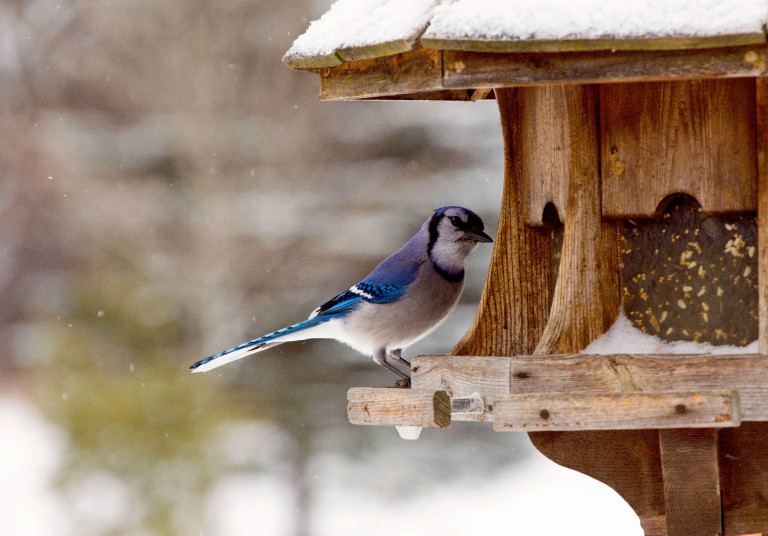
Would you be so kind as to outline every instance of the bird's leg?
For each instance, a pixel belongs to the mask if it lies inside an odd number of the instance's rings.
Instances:
[[[391,350],[388,352],[388,356],[401,364],[409,369],[411,368],[410,362],[405,359],[401,357],[402,349],[397,349],[395,350]]]
[[[402,386],[406,386],[410,385],[410,380],[409,376],[398,369],[387,361],[387,351],[383,348],[373,353],[373,359],[376,364],[385,368],[400,378],[397,385]]]

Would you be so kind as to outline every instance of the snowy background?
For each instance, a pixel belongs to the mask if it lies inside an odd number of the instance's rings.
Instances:
[[[525,435],[493,433],[491,427],[461,422],[444,431],[425,430],[418,442],[401,441],[394,430],[348,425],[345,393],[350,386],[389,386],[391,378],[351,350],[329,341],[287,345],[209,374],[190,375],[185,368],[199,358],[305,317],[313,308],[363,277],[386,255],[401,245],[437,206],[460,203],[477,211],[495,235],[502,184],[501,136],[495,103],[318,102],[316,76],[290,70],[279,61],[297,35],[328,8],[328,2],[239,0],[142,2],[128,1],[16,0],[0,4],[0,489],[5,514],[0,519],[3,536],[130,535],[231,535],[488,534],[641,534],[637,519],[613,492],[583,476],[554,466],[534,451]],[[476,308],[491,251],[485,247],[471,260],[463,302],[449,324],[408,353],[447,352],[468,328]]]

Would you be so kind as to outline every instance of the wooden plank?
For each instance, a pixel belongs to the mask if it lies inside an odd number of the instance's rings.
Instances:
[[[568,85],[557,92],[564,112],[566,150],[558,156],[565,160],[566,174],[559,187],[567,185],[566,194],[564,238],[559,269],[548,321],[533,354],[548,354],[582,349],[608,329],[618,314],[620,297],[617,263],[618,239],[615,225],[601,221],[598,121],[597,112],[598,86]],[[557,122],[556,117],[544,117],[543,121]]]
[[[443,389],[454,401],[458,398],[471,398],[476,392],[484,399],[484,411],[469,411],[471,407],[464,411],[458,411],[451,417],[457,420],[467,420],[482,421],[491,420],[487,408],[492,407],[495,396],[509,394],[510,359],[502,357],[487,357],[483,358],[444,356],[416,356],[411,363],[412,388],[426,390]],[[446,359],[454,365],[446,367]],[[449,377],[442,376],[445,371]]]
[[[519,88],[518,93],[521,104],[522,122],[528,126],[521,133],[521,148],[518,157],[521,163],[523,176],[527,179],[521,184],[526,204],[525,220],[528,225],[541,226],[545,224],[543,216],[545,208],[550,202],[557,210],[559,219],[563,223],[567,217],[566,210],[568,197],[569,169],[569,148],[570,144],[564,86],[547,86]]]
[[[641,429],[734,427],[740,424],[738,394],[734,391],[718,390],[714,391],[678,392],[644,392],[597,394],[516,394],[495,398],[493,421],[495,431],[567,431],[590,430],[632,430]]]
[[[415,46],[413,50],[380,58],[349,61],[336,66],[326,67],[320,70],[320,100],[341,100],[391,96],[442,90],[442,52]]]
[[[660,354],[638,355],[601,355],[578,354],[574,355],[518,356],[513,358],[456,356],[418,356],[413,359],[412,384],[420,388],[445,390],[463,397],[492,385],[494,395],[547,393],[576,394],[593,394],[619,392],[734,390],[739,393],[742,421],[768,421],[768,354],[714,355],[672,355]]]
[[[392,426],[407,426],[444,428],[450,424],[450,397],[443,391],[425,390],[394,388],[353,388],[348,391],[348,419],[353,424]]]
[[[649,516],[640,516],[640,522],[644,532],[645,536],[667,536],[666,527],[666,515],[649,515]]]
[[[757,45],[764,44],[766,40],[766,33],[754,32],[750,33],[707,36],[671,36],[644,38],[625,38],[611,37],[592,39],[558,39],[552,40],[530,39],[480,39],[424,37],[420,41],[424,47],[445,50],[461,50],[465,51],[503,53],[516,52],[562,52],[656,50],[680,50],[684,49],[730,47],[744,45]]]
[[[482,293],[479,308],[471,327],[451,353],[466,355],[502,355],[527,354],[533,351],[543,329],[549,308],[551,230],[533,229],[525,224],[524,198],[521,189],[526,180],[520,157],[523,136],[529,125],[525,116],[520,113],[523,102],[517,89],[496,89],[495,94],[500,111],[505,147],[505,177],[499,223],[489,270]]]
[[[756,211],[754,111],[754,79],[735,79],[683,81],[650,83],[610,84],[600,86],[600,111],[602,158],[602,216],[609,218],[656,217],[661,202],[673,193],[685,193],[693,196],[706,211],[712,213]]]
[[[659,431],[664,490],[666,506],[666,527],[668,536],[718,535],[722,533],[721,504],[719,483],[720,479],[718,461],[718,431],[713,429],[691,430],[678,430],[672,429]]]
[[[467,88],[568,83],[598,83],[708,78],[765,76],[768,71],[768,48],[765,44],[714,49],[647,51],[604,51],[576,53],[485,53],[444,50],[444,87],[449,88]]]
[[[758,213],[758,243],[764,245],[768,244],[768,78],[757,78],[756,83],[755,99],[756,105],[756,134]],[[759,352],[768,354],[768,247],[758,247],[758,311],[759,317],[758,328]]]

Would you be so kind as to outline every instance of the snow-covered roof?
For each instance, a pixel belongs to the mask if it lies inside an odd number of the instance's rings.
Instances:
[[[688,48],[742,45],[765,42],[765,26],[768,21],[768,0],[544,0],[338,0],[321,18],[313,22],[304,34],[298,37],[284,57],[286,63],[293,68],[315,68],[340,64],[344,61],[380,57],[407,51],[419,42],[426,48],[502,52],[527,51],[547,52],[572,50]]]

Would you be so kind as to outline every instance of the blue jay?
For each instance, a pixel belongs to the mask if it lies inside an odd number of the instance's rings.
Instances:
[[[454,309],[463,290],[464,262],[479,242],[491,244],[492,238],[485,233],[482,219],[467,208],[449,206],[435,210],[418,232],[404,246],[382,262],[362,281],[314,310],[307,320],[279,330],[203,359],[188,368],[194,372],[207,371],[249,355],[286,342],[318,338],[331,338],[347,344],[358,351],[373,357],[374,362],[396,375],[402,384],[409,384],[409,376],[390,363],[388,358],[410,369],[410,363],[401,357],[402,350],[434,331]]]

